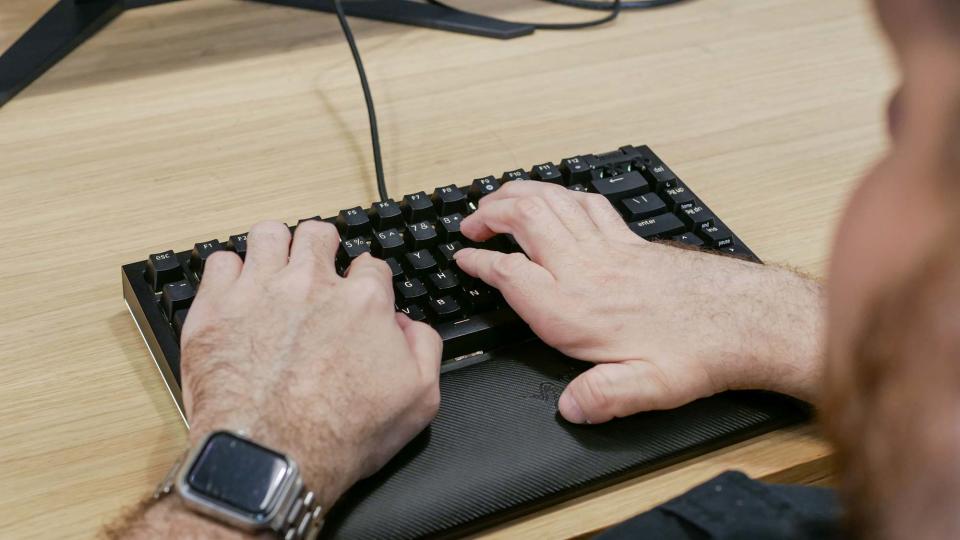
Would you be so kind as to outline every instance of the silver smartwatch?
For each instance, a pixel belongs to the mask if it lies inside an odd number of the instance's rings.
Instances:
[[[322,516],[323,510],[316,500],[314,493],[306,489],[296,462],[288,456],[260,445],[239,434],[226,431],[217,431],[209,433],[200,444],[188,450],[174,465],[153,495],[156,500],[175,491],[189,509],[239,529],[247,531],[272,531],[280,538],[291,540],[314,539],[319,533],[323,523]]]

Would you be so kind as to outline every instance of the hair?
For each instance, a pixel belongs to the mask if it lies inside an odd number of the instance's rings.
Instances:
[[[862,539],[918,539],[960,538],[960,514],[955,506],[960,499],[960,466],[956,465],[960,449],[960,251],[957,247],[954,228],[913,273],[878,297],[849,358],[832,358],[828,365],[823,420],[836,447],[840,481],[850,532]],[[953,222],[960,225],[960,217]]]

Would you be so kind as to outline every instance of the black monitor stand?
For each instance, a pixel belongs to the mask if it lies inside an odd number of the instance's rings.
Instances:
[[[0,57],[0,108],[51,67],[125,10],[169,2],[177,0],[60,0]],[[407,0],[355,0],[344,3],[345,12],[351,16],[412,25],[502,39],[508,39],[530,34],[534,31],[534,27],[466,13],[430,4]],[[331,0],[252,0],[273,4],[327,12],[335,11]]]

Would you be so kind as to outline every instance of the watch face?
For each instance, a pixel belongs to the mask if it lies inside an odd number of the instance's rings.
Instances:
[[[192,490],[205,498],[230,507],[238,512],[255,516],[265,514],[271,510],[288,471],[288,464],[283,456],[265,448],[227,433],[216,433],[210,437],[186,477],[186,482]]]

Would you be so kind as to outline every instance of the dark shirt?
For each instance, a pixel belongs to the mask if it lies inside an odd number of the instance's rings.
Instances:
[[[665,540],[730,540],[739,539],[762,540],[841,540],[839,504],[833,491],[825,488],[802,486],[768,484],[752,480],[740,472],[727,472],[652,510],[633,518],[599,535],[598,540],[650,539]]]

